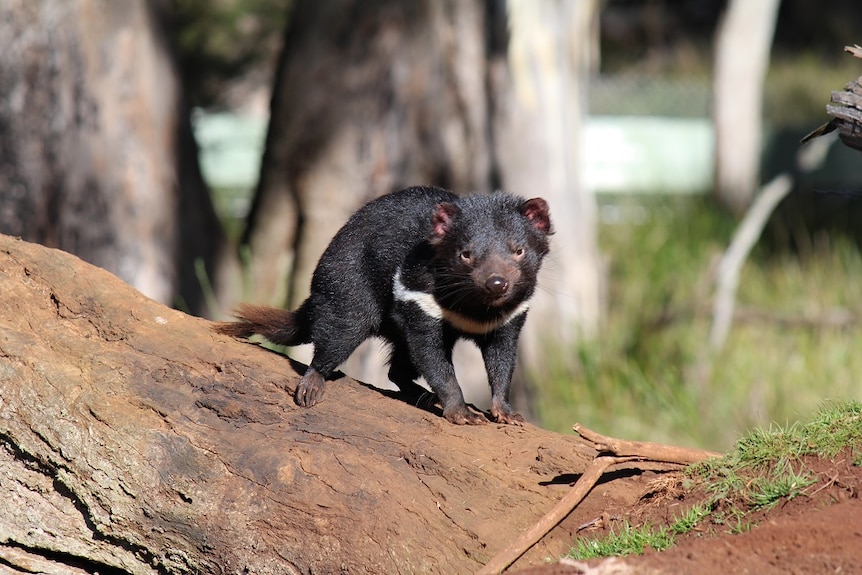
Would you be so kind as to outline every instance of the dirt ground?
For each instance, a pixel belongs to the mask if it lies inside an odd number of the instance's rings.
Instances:
[[[649,550],[640,556],[555,564],[516,572],[520,575],[678,574],[718,575],[731,574],[862,574],[862,500],[858,497],[862,486],[862,468],[852,465],[851,457],[839,456],[833,461],[809,459],[804,462],[819,480],[805,490],[803,495],[750,515],[742,522],[743,528],[734,530],[730,524],[718,525],[708,519],[691,533],[678,538],[673,548],[660,552]],[[684,495],[666,475],[656,478],[656,491],[643,494],[639,503],[632,508],[609,510],[598,527],[583,529],[579,536],[590,538],[601,537],[624,519],[634,526],[649,522],[655,525],[666,524],[682,510],[704,498],[698,491]]]

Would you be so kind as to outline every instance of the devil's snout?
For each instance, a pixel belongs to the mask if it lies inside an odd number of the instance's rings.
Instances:
[[[497,297],[504,295],[508,290],[509,286],[509,282],[505,277],[498,275],[492,275],[485,281],[485,288],[492,296]]]

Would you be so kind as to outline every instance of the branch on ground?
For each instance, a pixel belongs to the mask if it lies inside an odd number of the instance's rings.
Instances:
[[[571,513],[590,492],[609,468],[614,465],[635,462],[653,462],[686,465],[723,455],[717,452],[645,442],[618,439],[602,435],[576,423],[573,428],[584,440],[593,445],[598,453],[567,495],[560,500],[556,505],[528,530],[485,565],[476,575],[493,575],[501,572],[508,567]]]

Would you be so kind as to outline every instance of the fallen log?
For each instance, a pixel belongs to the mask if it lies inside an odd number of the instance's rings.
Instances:
[[[579,439],[529,426],[455,426],[433,414],[346,378],[329,385],[323,403],[311,409],[295,407],[290,395],[300,376],[289,360],[270,351],[212,333],[210,323],[150,301],[112,275],[64,253],[0,235],[0,569],[18,572],[172,574],[177,573],[473,573],[534,523],[569,491],[570,475],[582,473],[597,453]],[[610,489],[592,497],[514,565],[522,568],[565,553],[580,522],[610,506],[632,503]]]

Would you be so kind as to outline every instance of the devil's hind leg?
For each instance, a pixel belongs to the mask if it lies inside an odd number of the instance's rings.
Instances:
[[[295,393],[295,400],[300,406],[311,407],[322,399],[325,389],[325,383],[363,341],[372,335],[374,326],[363,320],[355,311],[324,306],[318,306],[311,327],[311,339],[314,346],[314,353],[310,366],[302,377]]]

